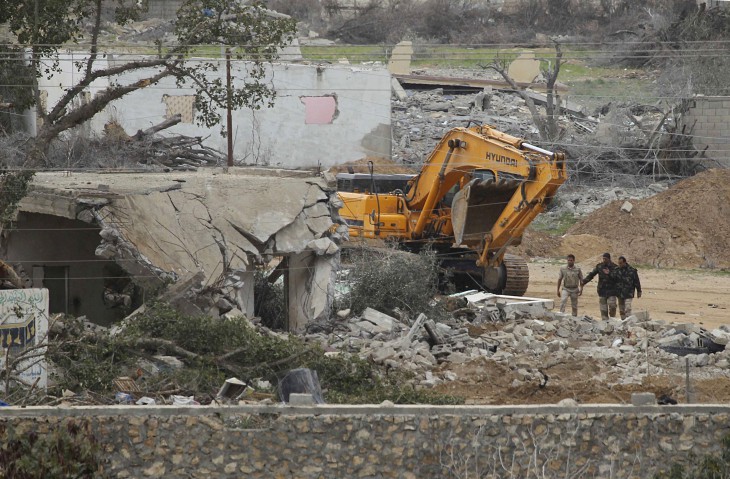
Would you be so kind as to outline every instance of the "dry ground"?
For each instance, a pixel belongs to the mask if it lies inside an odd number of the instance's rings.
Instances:
[[[642,298],[634,298],[633,310],[648,310],[651,318],[671,322],[693,322],[711,330],[725,324],[730,325],[730,274],[698,270],[675,270],[644,268],[638,267],[643,293]],[[532,261],[530,265],[530,285],[526,295],[554,299],[557,307],[556,285],[559,269],[562,265],[559,261]],[[596,289],[597,277],[585,287],[583,296],[579,300],[579,314],[586,314],[596,319],[600,318]],[[594,264],[579,263],[585,275],[593,268]]]

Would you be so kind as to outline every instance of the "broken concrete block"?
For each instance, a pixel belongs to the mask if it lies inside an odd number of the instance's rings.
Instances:
[[[606,335],[613,333],[615,327],[608,321],[599,321],[593,326],[593,330],[598,333]]]
[[[328,170],[327,170],[322,173],[323,180],[324,179],[328,186],[333,187],[337,186],[336,185],[336,174],[333,173]]]
[[[563,338],[567,338],[571,337],[572,334],[570,330],[562,326],[559,326],[556,331],[555,333],[557,337]]]
[[[343,309],[345,310],[340,310],[336,313],[339,319],[346,319],[350,314],[351,310],[349,309]]]
[[[439,330],[434,322],[430,320],[424,322],[424,326],[433,344],[438,345],[442,344],[444,341],[443,335]]]
[[[306,406],[314,404],[314,400],[312,394],[306,393],[291,393],[289,396],[289,402],[288,402],[290,406]]]
[[[641,322],[648,321],[650,320],[650,316],[649,311],[633,311],[632,315],[636,317],[637,321]]]
[[[496,304],[506,317],[515,314],[523,317],[540,318],[546,316],[553,307],[555,303],[551,300],[536,298],[501,296],[496,296]]]
[[[675,334],[670,336],[662,338],[657,339],[656,342],[658,346],[682,346],[687,336],[684,334]]]
[[[633,207],[632,203],[625,201],[622,205],[620,209],[623,212],[629,213],[632,211]]]
[[[398,354],[394,348],[390,347],[386,347],[375,350],[371,354],[371,359],[376,363],[381,363],[388,359],[394,358]]]
[[[446,357],[446,361],[451,362],[449,363],[459,364],[467,362],[470,358],[465,354],[460,352],[453,352]]]
[[[306,247],[309,250],[314,252],[318,255],[333,255],[340,249],[330,238],[324,237],[309,242]]]
[[[423,325],[426,322],[427,318],[425,314],[421,313],[419,315],[403,341],[403,344],[410,344],[410,343]]]
[[[378,327],[378,332],[388,332],[392,331],[396,322],[395,318],[368,307],[362,312],[361,319],[364,321],[369,322]]]
[[[720,345],[727,345],[730,340],[730,333],[718,328],[711,331],[710,336],[711,340]]]
[[[655,393],[645,392],[643,393],[632,393],[631,398],[631,402],[633,406],[652,406],[657,404]]]
[[[382,329],[378,326],[374,324],[367,321],[360,321],[355,323],[354,322],[354,326],[365,332],[372,334],[376,334],[382,332]]]
[[[393,94],[398,100],[403,102],[407,101],[408,97],[406,92],[400,83],[394,76],[391,80],[391,85]]]
[[[697,354],[696,355],[692,354],[686,356],[689,360],[690,367],[703,367],[709,365],[709,354]]]

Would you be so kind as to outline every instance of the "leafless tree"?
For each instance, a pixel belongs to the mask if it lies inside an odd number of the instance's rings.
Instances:
[[[539,110],[534,101],[527,93],[525,89],[520,87],[514,79],[507,72],[509,62],[503,58],[497,58],[490,64],[485,67],[499,73],[515,92],[519,94],[525,102],[530,112],[542,140],[549,141],[556,141],[561,137],[561,131],[558,121],[560,114],[560,99],[556,85],[562,63],[563,54],[560,43],[556,42],[554,44],[556,54],[554,60],[548,62],[548,67],[541,69],[546,80],[546,103],[544,113]]]

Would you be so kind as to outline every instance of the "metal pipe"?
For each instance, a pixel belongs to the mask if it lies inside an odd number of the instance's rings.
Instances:
[[[522,143],[522,147],[523,147],[528,150],[529,150],[549,156],[552,158],[554,158],[555,153],[527,143]]]
[[[232,89],[231,66],[231,52],[230,48],[226,48],[226,71],[227,93],[227,149],[227,167],[234,167],[233,154],[232,122]]]

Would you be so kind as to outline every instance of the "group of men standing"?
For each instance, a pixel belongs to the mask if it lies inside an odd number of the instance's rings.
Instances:
[[[567,266],[561,267],[557,285],[557,292],[561,300],[560,312],[565,312],[567,302],[570,298],[573,317],[578,315],[578,297],[582,294],[583,286],[589,282],[598,274],[598,281],[597,289],[602,321],[616,316],[617,304],[621,319],[631,315],[632,301],[635,295],[640,298],[642,294],[641,286],[637,270],[628,264],[624,256],[618,257],[618,264],[612,262],[610,253],[604,253],[602,259],[588,275],[584,277],[580,267],[575,265],[575,257],[572,253],[567,256]]]

